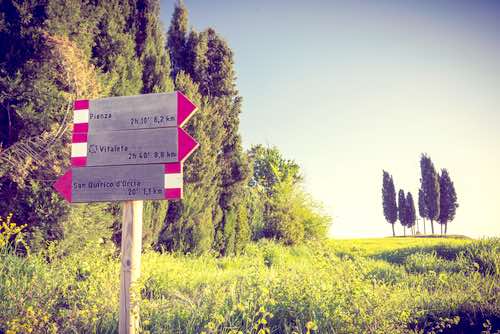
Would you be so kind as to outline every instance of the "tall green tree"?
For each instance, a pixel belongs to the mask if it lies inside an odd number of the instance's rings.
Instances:
[[[174,90],[174,86],[173,81],[170,76],[171,72],[171,62],[168,48],[165,50],[165,35],[160,20],[160,3],[156,0],[138,0],[136,4],[135,27],[136,53],[140,60],[142,65],[142,81],[143,85],[142,89],[142,93],[149,93],[170,92]]]
[[[442,232],[442,226],[445,225],[445,235],[447,232],[447,228],[448,222],[452,221],[455,217],[456,211],[459,205],[457,201],[457,197],[454,185],[446,169],[442,169],[439,179],[440,191],[440,211],[439,220],[441,227],[441,234]]]
[[[422,219],[423,220],[424,234],[426,234],[425,218],[427,217],[425,203],[424,198],[424,194],[422,189],[419,189],[418,196],[418,207],[419,215]]]
[[[214,107],[214,112],[222,121],[223,140],[218,150],[218,163],[220,170],[219,180],[220,188],[218,203],[219,208],[214,211],[214,221],[216,228],[216,234],[213,246],[225,255],[227,245],[230,236],[235,233],[225,226],[227,212],[237,210],[244,200],[245,187],[250,175],[249,164],[243,151],[239,131],[239,116],[241,112],[241,99],[236,88],[236,78],[234,68],[233,52],[224,40],[214,30],[209,28],[198,36],[198,46],[191,53],[196,55],[194,64],[188,66],[194,70],[193,77],[200,79],[199,83],[199,90],[201,94],[208,97]]]
[[[188,96],[199,108],[186,126],[186,130],[197,140],[200,146],[184,164],[184,200],[169,202],[167,217],[159,241],[159,246],[171,251],[179,251],[199,254],[208,251],[212,248],[215,233],[213,218],[213,213],[217,205],[219,186],[218,178],[220,173],[217,158],[218,147],[223,139],[220,129],[222,125],[221,119],[214,113],[213,108],[207,98],[201,96],[197,85],[188,74],[182,71],[176,77],[176,88]]]
[[[167,46],[170,53],[170,57],[172,65],[172,76],[175,78],[178,73],[183,70],[186,71],[186,46],[188,30],[188,11],[182,0],[179,0],[175,5],[168,33]]]
[[[97,24],[98,32],[95,37],[94,46],[92,50],[92,58],[95,65],[105,74],[104,79],[106,86],[109,86],[109,96],[117,96],[134,95],[140,93],[143,85],[142,80],[142,65],[136,55],[135,28],[131,23],[132,18],[135,14],[135,7],[131,3],[118,0],[112,0],[101,3],[104,13]]]
[[[432,234],[434,234],[434,227],[433,222],[439,218],[440,210],[440,197],[439,178],[433,163],[428,155],[422,153],[420,162],[421,174],[421,188],[423,192],[423,196],[426,210],[426,214],[431,223]]]
[[[239,134],[239,116],[241,109],[241,99],[236,88],[233,55],[232,51],[224,40],[212,28],[200,33],[194,31],[188,32],[188,14],[185,5],[180,1],[175,6],[168,34],[167,44],[170,52],[172,64],[172,73],[174,77],[183,70],[198,86],[199,93],[206,98],[217,126],[211,128],[210,136],[215,145],[211,146],[216,154],[218,175],[212,182],[218,185],[216,205],[212,206],[212,220],[215,227],[215,235],[213,247],[223,254],[227,254],[228,250],[237,249],[231,246],[236,230],[245,231],[245,228],[237,228],[237,224],[230,223],[226,227],[226,217],[231,211],[231,219],[238,216],[237,212],[245,200],[245,188],[250,172],[249,164],[243,151]]]
[[[408,191],[406,198],[406,208],[405,212],[406,216],[406,224],[413,232],[416,221],[416,212],[413,198],[412,194]]]
[[[395,236],[395,232],[394,225],[398,217],[398,209],[396,201],[396,195],[395,188],[392,176],[384,170],[383,173],[382,198],[384,216],[388,223],[392,225],[393,236]]]
[[[405,193],[404,190],[400,189],[398,193],[398,217],[400,222],[403,227],[404,232],[404,236],[406,236],[407,217],[406,210],[407,210]]]
[[[135,50],[142,67],[142,84],[141,94],[153,93],[170,92],[174,91],[174,83],[170,76],[171,70],[170,56],[168,51],[165,47],[165,35],[160,22],[160,3],[156,0],[138,0],[135,4],[135,15],[131,17],[130,31],[135,33]],[[168,205],[168,201],[147,201],[144,203],[143,222],[143,245],[155,245],[158,241],[160,233],[164,225]]]

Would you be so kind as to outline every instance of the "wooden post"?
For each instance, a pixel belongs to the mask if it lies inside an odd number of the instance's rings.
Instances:
[[[135,293],[133,288],[140,275],[140,268],[142,241],[142,223],[143,201],[127,201],[123,203],[122,229],[121,250],[121,270],[120,299],[119,334],[135,334],[139,332],[139,296]]]

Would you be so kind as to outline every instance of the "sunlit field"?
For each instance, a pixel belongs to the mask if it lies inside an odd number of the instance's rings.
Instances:
[[[161,254],[147,251],[142,258],[142,276],[134,298],[140,304],[141,326],[144,333],[412,333],[495,333],[500,327],[500,239],[476,240],[452,238],[386,238],[380,239],[334,240],[294,247],[286,247],[270,242],[249,244],[243,254],[234,257],[218,258],[208,255],[197,257]],[[111,333],[117,331],[118,315],[119,261],[112,247],[96,246],[63,257],[54,246],[38,256],[18,257],[5,249],[1,251],[0,272],[0,333],[46,332],[51,333]]]

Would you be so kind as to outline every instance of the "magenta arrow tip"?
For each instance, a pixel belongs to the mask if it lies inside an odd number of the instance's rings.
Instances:
[[[197,108],[197,106],[190,101],[185,95],[180,92],[177,92],[178,114],[178,125],[179,127],[184,125],[189,119],[193,114]]]
[[[56,181],[53,186],[67,201],[71,203],[72,199],[72,170],[70,169]]]
[[[178,151],[179,161],[183,162],[186,159],[190,156],[199,145],[197,141],[181,128],[178,128]]]

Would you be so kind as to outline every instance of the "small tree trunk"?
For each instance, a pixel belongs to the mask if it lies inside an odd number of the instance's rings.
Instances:
[[[430,220],[431,224],[432,235],[434,235],[434,229],[433,220],[432,219]]]
[[[443,234],[443,225],[444,224],[440,223],[440,229],[441,237]]]
[[[395,231],[394,224],[390,224],[392,225],[392,229],[393,237],[395,237]]]
[[[446,220],[445,225],[445,235],[447,235],[447,227],[448,223]]]
[[[406,237],[406,226],[403,226],[404,232],[404,237]]]
[[[419,230],[419,219],[417,219],[416,222],[416,233],[417,233],[421,232]]]
[[[424,233],[425,236],[426,232],[426,223],[425,225],[426,222],[424,217],[423,221]]]

